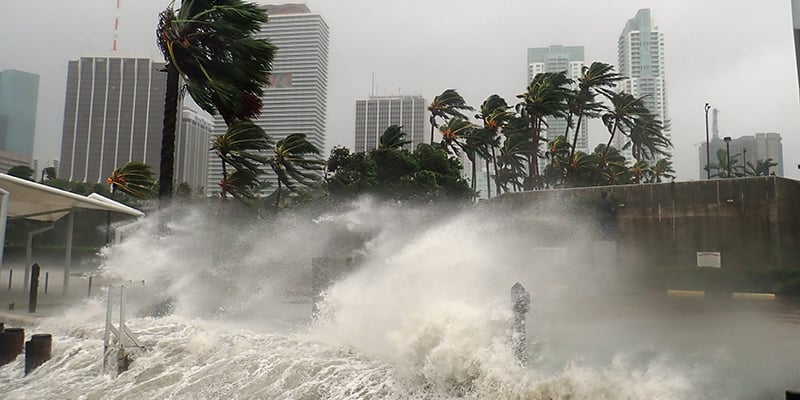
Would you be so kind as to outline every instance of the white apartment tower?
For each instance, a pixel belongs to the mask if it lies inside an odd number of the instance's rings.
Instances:
[[[554,45],[547,47],[528,49],[528,82],[529,84],[538,73],[560,72],[565,71],[568,78],[573,79],[577,88],[578,80],[582,75],[582,70],[585,65],[584,46],[573,46]],[[546,117],[547,124],[545,137],[548,141],[565,134],[567,127],[567,120],[563,118]],[[578,135],[576,146],[577,151],[588,152],[588,123],[582,123]],[[568,139],[572,143],[577,118],[575,118]],[[539,168],[543,171],[547,160],[539,159]]]
[[[175,164],[174,177],[176,184],[188,183],[194,193],[198,193],[205,188],[209,179],[208,174],[208,158],[210,146],[210,137],[213,127],[212,122],[195,111],[184,107],[178,122],[175,149]],[[217,179],[221,179],[221,175]]]
[[[653,23],[649,9],[639,9],[634,18],[628,20],[618,40],[618,51],[619,73],[628,79],[623,80],[620,85],[623,90],[638,98],[642,98],[647,108],[660,120],[664,122],[665,126],[664,135],[671,139],[669,128],[669,121],[666,92],[666,83],[664,47],[664,36]],[[624,146],[624,136],[620,134],[614,146],[620,149]],[[628,160],[632,160],[630,150],[624,152]]]
[[[365,100],[356,100],[355,145],[354,152],[366,152],[377,148],[380,137],[387,128],[392,125],[402,126],[406,134],[405,139],[412,142],[404,147],[413,151],[418,144],[426,142],[425,122],[427,118],[427,104],[421,96],[372,96]]]
[[[329,28],[321,15],[312,13],[305,4],[284,4],[280,5],[265,5],[269,19],[256,37],[267,39],[278,48],[273,63],[271,86],[264,91],[262,114],[253,121],[264,129],[273,141],[278,141],[291,134],[302,133],[306,135],[309,141],[323,151],[325,144],[328,66]],[[219,192],[218,182],[221,176],[221,163],[216,157],[209,155],[209,163],[207,193],[211,194]],[[221,118],[215,118],[212,138],[225,133],[226,127]],[[275,181],[271,171],[267,176],[267,181]]]

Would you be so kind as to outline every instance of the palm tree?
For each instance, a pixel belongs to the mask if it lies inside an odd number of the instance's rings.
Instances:
[[[508,110],[511,108],[503,98],[498,95],[493,94],[483,102],[480,108],[480,113],[475,116],[483,121],[483,128],[486,132],[486,144],[487,148],[484,153],[490,154],[494,171],[497,171],[496,152],[496,148],[500,146],[500,139],[499,132],[503,129],[510,119],[514,117],[515,113]],[[491,198],[491,171],[488,158],[486,159],[487,185],[487,196]],[[495,184],[497,196],[500,194],[500,187]]]
[[[222,177],[220,182],[221,190],[221,198],[226,198],[230,188],[236,188],[236,192],[231,192],[237,199],[253,197],[243,192],[248,189],[252,189],[258,186],[251,183],[263,172],[261,167],[269,162],[263,154],[271,148],[270,140],[266,133],[257,125],[251,121],[236,121],[227,129],[226,133],[217,137],[213,143],[211,149],[221,160],[222,168]],[[239,171],[235,180],[229,179],[228,166],[233,167],[235,171]],[[230,183],[235,181],[235,185]]]
[[[610,149],[616,134],[618,131],[623,133],[630,132],[638,117],[649,114],[649,112],[643,103],[642,98],[638,98],[626,92],[614,93],[611,97],[612,108],[607,110],[602,116],[602,120],[609,133],[609,139],[603,150],[600,160],[601,164],[606,161],[606,152]]]
[[[635,118],[634,124],[627,133],[628,141],[625,146],[630,146],[632,155],[637,161],[652,160],[659,156],[670,156],[668,149],[672,147],[671,141],[663,134],[664,126],[662,122],[657,119],[651,114],[644,114]]]
[[[498,154],[497,159],[496,184],[505,192],[509,192],[509,184],[515,190],[522,190],[522,182],[526,174],[526,170],[531,154],[533,151],[529,138],[526,134],[509,130],[506,135]],[[508,125],[513,126],[513,123]]]
[[[567,107],[566,99],[570,96],[569,86],[572,82],[563,71],[556,73],[543,73],[537,74],[528,86],[526,92],[517,96],[522,101],[516,106],[527,120],[534,151],[530,158],[528,175],[529,181],[539,175],[538,158],[541,136],[546,123],[546,117],[550,116],[558,118],[566,117]],[[525,189],[531,189],[530,185]]]
[[[651,170],[649,165],[644,161],[637,161],[630,169],[632,179],[633,183],[637,183],[648,182],[652,171]]]
[[[574,97],[574,105],[570,110],[571,113],[577,114],[578,118],[572,143],[570,158],[574,155],[576,150],[578,134],[584,118],[589,118],[598,117],[604,108],[602,103],[595,100],[598,93],[610,99],[613,95],[612,89],[618,81],[625,78],[614,71],[614,67],[608,64],[598,62],[594,62],[588,67],[584,66],[582,70],[582,75],[578,80],[578,89],[577,93]],[[569,138],[566,134],[564,138]]]
[[[292,134],[274,144],[273,157],[268,161],[271,167],[277,176],[278,188],[277,186],[275,207],[277,212],[280,202],[282,185],[285,185],[289,190],[293,189],[293,180],[303,185],[309,186],[316,182],[318,178],[317,170],[324,164],[323,160],[316,158],[305,158],[308,156],[320,156],[320,151],[315,145],[308,141],[305,134]]]
[[[757,160],[755,165],[750,162],[747,163],[747,167],[749,167],[749,170],[745,169],[745,176],[768,176],[771,174],[770,171],[771,168],[778,165],[778,164],[774,162],[772,158],[769,158],[765,160],[763,159]]]
[[[144,199],[149,197],[153,194],[154,176],[152,169],[149,165],[139,162],[129,162],[122,167],[115,169],[107,179],[107,183],[111,186],[111,198],[113,199],[117,190],[139,199]]]
[[[474,109],[471,106],[467,105],[462,96],[454,89],[447,89],[439,95],[435,97],[428,107],[428,111],[431,113],[430,118],[431,129],[430,142],[432,145],[434,141],[434,134],[435,130],[438,126],[437,121],[437,117],[445,121],[453,117],[458,117],[465,120],[468,118],[460,111],[469,111]]]
[[[149,165],[139,162],[129,162],[122,167],[115,169],[107,179],[107,183],[111,186],[111,199],[113,200],[117,191],[118,190],[135,198],[142,199],[148,198],[153,195],[155,183],[152,169]],[[111,212],[107,211],[106,244],[110,243]]]
[[[661,183],[663,178],[664,179],[674,180],[675,177],[672,162],[669,158],[662,158],[657,161],[651,168],[651,182],[656,183]]]
[[[600,144],[595,149],[594,156],[597,161],[596,179],[595,184],[599,186],[625,184],[630,181],[630,171],[627,165],[627,160],[616,147]]]
[[[161,13],[157,29],[157,43],[166,61],[167,84],[166,88],[159,185],[159,197],[166,204],[172,197],[175,132],[180,77],[183,81],[186,89],[198,106],[213,115],[219,113],[229,127],[236,121],[248,119],[259,115],[262,105],[261,99],[265,85],[269,85],[273,59],[276,48],[265,39],[258,39],[254,36],[260,31],[261,25],[267,22],[267,15],[264,9],[253,3],[248,3],[241,0],[182,0],[180,8],[175,10],[172,4]]]
[[[401,148],[407,144],[413,143],[410,141],[405,139],[406,134],[402,130],[402,126],[395,125],[391,125],[386,129],[380,137],[378,147],[380,149],[397,149]]]
[[[456,155],[458,155],[460,149],[462,149],[465,145],[462,139],[462,137],[468,134],[475,126],[465,119],[460,117],[456,117],[448,120],[446,124],[438,128],[442,137],[442,147],[447,151]]]
[[[717,173],[710,175],[713,177],[726,178],[733,177],[728,175],[728,166],[729,158],[726,149],[721,148],[716,151],[717,163],[713,163],[705,167],[706,171],[709,168],[716,169]],[[734,175],[734,171],[740,167],[735,164],[738,164],[738,154],[730,156],[730,165],[731,175]]]

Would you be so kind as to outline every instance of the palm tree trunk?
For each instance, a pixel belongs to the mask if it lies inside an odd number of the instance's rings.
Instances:
[[[471,184],[473,192],[477,192],[477,181],[476,183],[477,172],[476,165],[477,161],[476,156],[473,152],[473,154],[471,162],[472,166],[471,167],[472,180]],[[473,194],[473,197],[476,197],[476,194]]]
[[[572,122],[573,114],[571,110],[567,115],[566,120],[566,126],[564,134],[564,138],[565,142],[569,143],[569,139],[568,135],[570,130],[571,120]],[[575,132],[576,138],[577,136],[577,129]]]
[[[501,189],[500,186],[498,182],[497,173],[498,169],[497,164],[495,149],[495,146],[492,146],[492,155],[493,169],[495,173],[495,184],[496,194],[498,197],[501,193]]]
[[[159,208],[163,209],[169,206],[172,196],[173,189],[174,159],[176,130],[179,84],[179,75],[177,69],[172,63],[168,63],[166,67],[167,79],[165,93],[165,97],[160,165],[159,182]]]
[[[280,202],[281,192],[282,187],[281,185],[281,181],[282,180],[278,179],[278,185],[276,193],[275,211],[275,215],[277,215]]]
[[[435,121],[435,117],[432,115],[431,114],[430,121],[431,128],[430,139],[430,144],[433,145],[434,141],[434,131],[436,127]]]
[[[490,164],[488,159],[486,159],[485,162],[486,171],[487,179],[487,198],[491,198],[492,197],[491,192],[491,183],[490,172],[491,172],[490,168]]]
[[[574,155],[576,150],[577,142],[578,137],[583,118],[583,114],[579,114],[579,117],[577,122],[570,152],[570,161]]]

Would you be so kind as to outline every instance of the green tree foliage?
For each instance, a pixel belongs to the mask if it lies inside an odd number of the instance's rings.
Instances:
[[[351,153],[347,148],[334,148],[328,161],[328,172],[332,174],[327,180],[327,186],[331,196],[337,199],[348,199],[365,194],[375,195],[385,199],[397,201],[416,201],[427,202],[437,200],[468,200],[472,193],[467,183],[460,175],[461,165],[458,159],[451,157],[439,146],[420,144],[414,152],[397,148],[387,148],[377,149],[367,153]]]
[[[15,177],[31,181],[35,181],[34,180],[35,171],[28,166],[24,165],[15,166],[10,168],[7,172],[7,174]]]
[[[282,186],[288,190],[295,190],[294,182],[307,186],[311,186],[319,180],[319,172],[324,162],[318,158],[320,151],[315,145],[308,141],[305,134],[292,134],[276,143],[273,149],[273,154],[268,163],[277,176],[277,186],[275,203],[276,211],[280,204]]]

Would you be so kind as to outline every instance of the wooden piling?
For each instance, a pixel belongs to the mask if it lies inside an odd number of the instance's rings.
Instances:
[[[29,341],[25,342],[25,375],[27,375],[45,362],[51,358],[52,340],[52,335],[48,334],[34,334]]]
[[[39,279],[40,273],[40,266],[35,262],[32,266],[32,271],[30,283],[29,299],[28,310],[29,313],[35,313],[36,311],[38,296]]]
[[[25,335],[23,328],[5,328],[1,334],[0,332],[0,366],[14,361],[18,355],[22,353]]]

